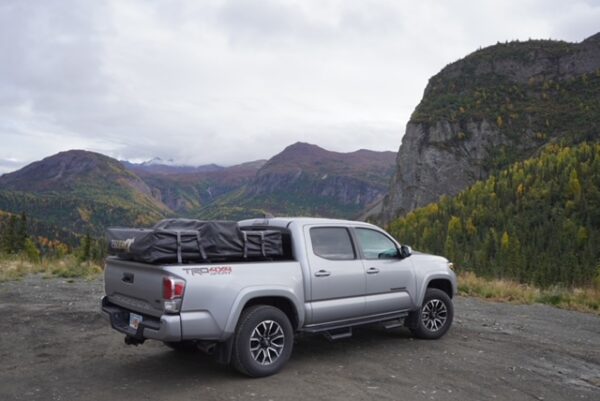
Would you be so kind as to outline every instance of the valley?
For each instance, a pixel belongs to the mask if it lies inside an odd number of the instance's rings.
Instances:
[[[600,219],[600,178],[598,144],[600,140],[600,33],[577,43],[548,40],[502,42],[476,51],[442,69],[431,78],[407,125],[398,153],[363,150],[346,153],[332,152],[311,143],[295,142],[267,160],[250,161],[227,167],[214,164],[199,166],[179,166],[171,160],[154,159],[144,163],[121,162],[97,153],[74,150],[59,153],[0,177],[0,232],[5,231],[11,216],[27,215],[28,236],[38,239],[58,240],[76,249],[86,233],[100,240],[107,225],[148,226],[163,218],[177,216],[204,219],[243,219],[268,214],[317,216],[367,220],[389,228],[399,241],[422,251],[445,255],[465,270],[485,278],[508,279],[547,288],[552,286],[600,288]],[[101,248],[101,240],[93,244]]]

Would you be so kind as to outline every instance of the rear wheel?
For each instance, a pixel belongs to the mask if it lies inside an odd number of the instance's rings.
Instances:
[[[280,309],[266,305],[255,305],[244,310],[238,323],[235,334],[232,362],[233,367],[240,372],[251,377],[262,377],[271,375],[281,370],[291,355],[293,344],[293,328],[287,316]]]
[[[437,339],[443,336],[449,329],[452,323],[453,317],[453,304],[451,299],[444,291],[434,288],[429,288],[426,292],[421,308],[411,316],[412,323],[411,331],[417,338],[426,339]]]

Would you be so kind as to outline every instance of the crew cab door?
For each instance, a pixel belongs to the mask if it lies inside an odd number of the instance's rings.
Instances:
[[[354,229],[363,262],[366,275],[366,311],[368,315],[405,310],[413,308],[413,296],[415,292],[415,281],[412,264],[409,258],[402,258],[395,242],[384,233],[374,229],[356,227]]]
[[[309,265],[311,294],[310,305],[312,315],[309,324],[316,324],[336,321],[363,316],[365,312],[365,303],[366,277],[363,263],[358,257],[358,253],[354,245],[349,228],[342,226],[330,226],[326,227],[314,226],[306,226],[305,233]]]

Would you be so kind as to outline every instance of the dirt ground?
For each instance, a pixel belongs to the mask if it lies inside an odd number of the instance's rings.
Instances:
[[[305,336],[297,340],[291,360],[280,374],[264,379],[248,379],[199,352],[181,354],[151,340],[138,347],[124,345],[122,335],[112,331],[100,315],[98,304],[102,291],[102,281],[65,280],[31,277],[22,281],[0,283],[0,400],[351,400],[600,400],[600,317],[565,311],[542,305],[525,306],[491,303],[469,298],[457,298],[455,325],[443,339],[435,341],[413,340],[405,329],[384,330],[377,327],[356,329],[352,338],[331,343],[319,336]]]

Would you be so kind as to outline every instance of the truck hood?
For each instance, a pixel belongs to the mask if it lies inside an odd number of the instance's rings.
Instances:
[[[437,255],[433,255],[429,253],[421,252],[417,251],[413,251],[412,255],[409,257],[413,258],[413,257],[420,260],[428,260],[433,262],[444,263],[448,263],[448,259],[442,256]]]
[[[436,255],[429,254],[416,251],[413,251],[410,257],[415,265],[416,266],[442,266],[446,268],[449,261],[444,257]]]

